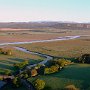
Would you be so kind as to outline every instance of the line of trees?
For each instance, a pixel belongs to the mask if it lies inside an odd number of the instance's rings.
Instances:
[[[57,72],[63,68],[65,68],[63,67],[67,65],[72,63],[71,62],[70,60],[61,59],[57,59],[59,60],[54,60],[49,62],[53,64],[49,67],[46,67],[44,71],[44,74],[49,74]]]
[[[36,65],[38,66],[33,67],[30,69],[28,69],[19,74],[19,76],[14,79],[13,82],[17,88],[20,84],[19,79],[20,78],[21,78],[25,79],[29,81],[29,78],[34,77],[36,77],[38,75],[44,75],[58,72],[60,70],[63,68],[65,68],[63,67],[67,65],[72,63],[71,62],[70,60],[61,59],[57,59],[59,60],[54,60],[48,61],[48,64],[50,64],[50,66],[39,64]],[[45,81],[44,80],[40,80],[38,79],[34,81],[33,84],[37,90],[42,90],[45,86]],[[28,61],[24,61],[24,62],[14,64],[15,67],[21,69],[27,65],[28,63]]]
[[[38,75],[44,75],[54,73],[59,71],[60,70],[64,68],[64,66],[69,65],[67,64],[71,64],[71,61],[70,60],[61,59],[57,60],[52,60],[47,62],[52,65],[49,66],[45,65],[38,65],[30,69],[28,69],[21,73],[20,76],[21,78],[25,78],[34,77]],[[24,62],[15,64],[14,66],[21,69],[27,65],[29,63],[25,61]]]

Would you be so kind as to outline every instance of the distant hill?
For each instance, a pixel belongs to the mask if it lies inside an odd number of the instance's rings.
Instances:
[[[73,30],[80,29],[80,30],[85,29],[87,30],[90,29],[90,24],[88,23],[70,23],[66,22],[68,23],[60,22],[14,22],[2,23],[1,21],[0,25],[0,29],[3,28],[7,28],[20,29],[43,29],[48,28],[52,29],[50,28],[61,29],[69,29]]]

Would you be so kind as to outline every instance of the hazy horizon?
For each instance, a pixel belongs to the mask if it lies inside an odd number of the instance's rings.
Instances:
[[[90,0],[0,0],[0,12],[1,10],[0,17],[0,22],[29,22],[46,21],[60,21],[65,22],[63,21],[68,22],[79,22],[83,23],[86,22],[90,22],[90,4],[89,6]]]

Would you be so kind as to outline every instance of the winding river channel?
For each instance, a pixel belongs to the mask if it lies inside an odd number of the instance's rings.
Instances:
[[[0,46],[4,45],[8,45],[21,44],[27,44],[32,43],[45,42],[50,42],[54,41],[67,40],[79,38],[82,36],[65,36],[63,37],[58,37],[55,39],[43,40],[35,40],[28,42],[12,42],[4,43],[0,43]]]
[[[14,42],[4,43],[0,43],[0,46],[7,45],[21,44],[27,44],[32,43],[36,43],[40,42],[38,43],[43,42],[50,42],[55,41],[68,40],[79,38],[82,36],[90,36],[90,35],[81,35],[77,36],[69,36],[59,37],[55,39],[45,40],[39,40],[28,42]],[[39,63],[38,64],[42,64],[48,63],[46,62],[53,59],[54,58],[48,55],[35,52],[33,52],[21,47],[12,47],[23,52],[36,55],[40,56],[45,58],[46,59],[41,62]],[[27,66],[27,68],[30,68],[36,66],[37,64],[35,64]]]
[[[32,52],[24,48],[18,47],[13,47],[16,49],[22,51],[26,53],[37,55],[45,58],[46,59],[39,63],[38,64],[43,64],[48,63],[46,62],[53,59],[54,58],[48,55],[35,52]],[[27,66],[27,68],[31,68],[37,65],[37,64],[35,64]]]
[[[59,37],[55,39],[43,40],[39,40],[28,42],[12,42],[4,43],[0,43],[1,48],[3,46],[9,45],[22,44],[26,44],[35,43],[40,42],[38,43],[43,42],[50,42],[55,41],[68,40],[79,38],[82,36],[90,36],[90,35],[81,35],[77,36],[69,36]],[[48,63],[46,62],[53,59],[53,57],[48,55],[36,52],[31,52],[33,51],[28,50],[25,48],[21,47],[17,47],[13,46],[13,48],[15,48],[17,50],[27,53],[37,55],[41,57],[44,57],[46,59],[38,63],[39,64],[43,64]],[[35,89],[32,84],[27,82],[27,80],[21,79],[22,82],[24,86],[28,87],[28,90],[35,90]],[[37,66],[37,64],[33,64],[34,65],[28,65],[25,69],[29,68],[27,69],[29,69],[33,67]],[[23,72],[23,70],[19,71],[22,72]]]

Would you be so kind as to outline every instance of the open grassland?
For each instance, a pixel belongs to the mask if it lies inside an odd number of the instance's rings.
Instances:
[[[51,56],[63,57],[70,58],[79,57],[81,54],[90,53],[90,39],[85,39],[81,38],[79,39],[72,40],[62,41],[49,42],[39,43],[27,44],[19,45],[16,46],[20,46],[28,49],[29,50],[39,52],[46,54],[53,55]]]
[[[66,86],[69,85],[73,84],[77,87],[81,89],[79,90],[90,90],[90,77],[89,79],[90,75],[90,65],[88,64],[73,64],[75,65],[66,66],[63,70],[58,72],[59,73],[55,73],[50,75],[42,76],[38,76],[35,78],[29,78],[29,79],[32,83],[35,79],[39,78],[42,79],[46,81],[46,85],[47,89],[44,90],[60,90]]]
[[[59,37],[65,36],[80,35],[90,35],[90,30],[68,30],[56,29],[38,30],[39,29],[33,30],[27,30],[29,31],[26,30],[22,31],[24,30],[20,31],[16,30],[17,31],[13,31],[13,29],[9,31],[8,30],[6,31],[0,31],[0,43],[2,43],[6,42],[4,43],[9,42],[22,42],[36,40],[40,40],[53,39]]]
[[[13,49],[12,48],[12,53],[14,53],[10,56],[11,55],[6,55],[0,54],[0,74],[4,74],[6,70],[11,70],[13,73],[14,69],[13,64],[23,62],[25,60],[29,60],[29,63],[32,64],[37,63],[43,60],[45,58],[40,57],[36,55],[29,54]]]
[[[46,84],[46,89],[44,90],[60,90],[66,86],[69,85],[73,84],[78,88],[80,88],[80,90],[90,90],[90,77],[89,79],[90,75],[90,65],[88,64],[75,64],[73,65],[67,66],[61,71],[60,71],[57,73],[52,74],[43,76],[38,76],[33,78],[29,78],[29,79],[32,83],[35,79],[39,78],[45,80]],[[90,37],[81,37],[81,38],[73,40],[61,41],[50,42],[38,43],[29,44],[17,45],[15,46],[20,46],[28,49],[29,50],[42,53],[54,56],[68,58],[76,58],[82,55],[82,54],[89,53],[90,53]]]
[[[40,34],[24,34],[20,33],[22,34],[12,34],[0,35],[0,43],[13,42],[27,42],[28,40],[28,42],[36,40],[44,40],[51,39],[59,37],[59,35],[57,34],[42,34],[44,33]]]

